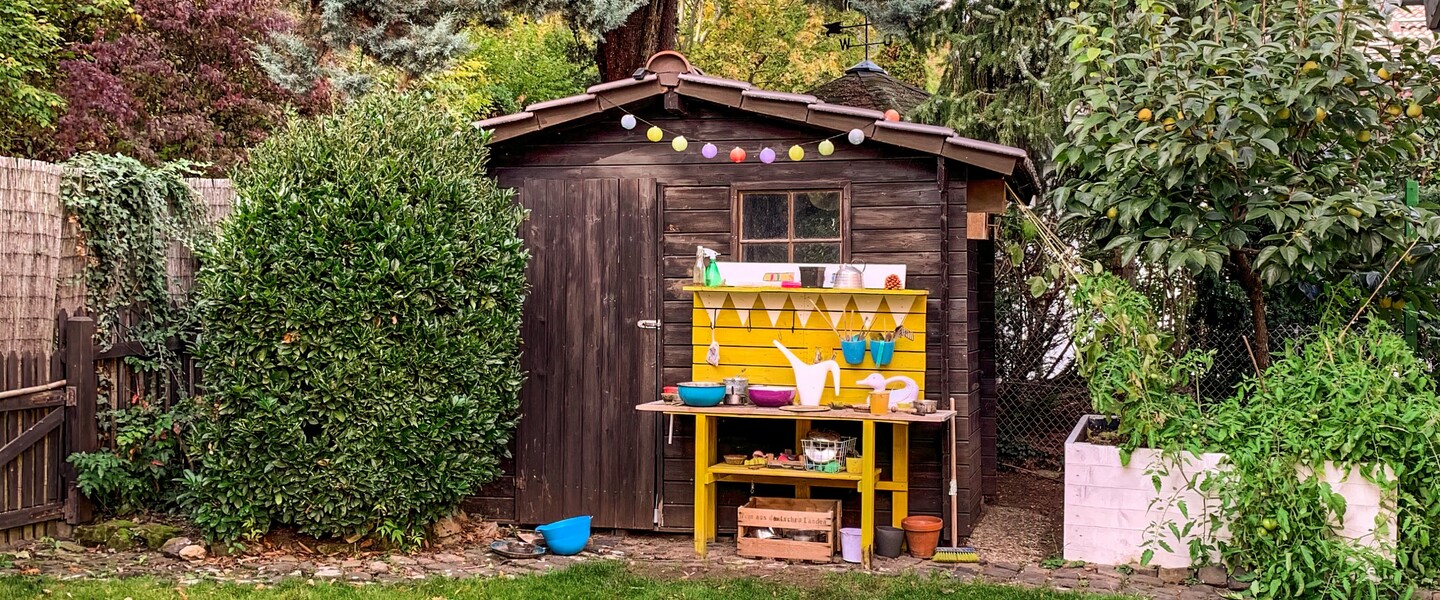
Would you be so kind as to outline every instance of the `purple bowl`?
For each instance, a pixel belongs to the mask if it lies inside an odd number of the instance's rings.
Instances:
[[[778,407],[790,405],[795,393],[795,388],[788,386],[776,386],[750,385],[747,391],[751,402],[755,405],[761,407]]]

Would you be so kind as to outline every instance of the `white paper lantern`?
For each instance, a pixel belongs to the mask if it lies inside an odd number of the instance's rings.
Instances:
[[[637,125],[637,119],[633,115],[627,114],[621,118],[621,125],[624,129],[629,130],[634,129]]]
[[[847,136],[848,141],[853,145],[861,144],[865,138],[865,134],[859,129],[857,128],[850,131]]]

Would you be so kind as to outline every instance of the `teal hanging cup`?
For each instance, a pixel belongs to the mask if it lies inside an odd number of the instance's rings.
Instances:
[[[887,365],[891,362],[894,353],[895,341],[889,341],[874,339],[869,342],[869,349],[872,360],[877,367],[883,367]]]
[[[841,340],[841,348],[843,357],[846,362],[851,365],[858,365],[864,362],[866,351],[866,341],[862,339]]]

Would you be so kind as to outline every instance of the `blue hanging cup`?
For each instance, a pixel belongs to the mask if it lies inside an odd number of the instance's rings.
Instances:
[[[869,349],[873,361],[876,366],[882,367],[888,365],[891,361],[893,357],[895,345],[895,341],[887,341],[876,339],[870,341],[869,345]]]
[[[862,339],[841,340],[841,348],[844,360],[851,365],[858,365],[864,362],[866,351],[866,341]]]

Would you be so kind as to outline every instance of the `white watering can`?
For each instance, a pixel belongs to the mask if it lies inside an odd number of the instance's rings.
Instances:
[[[837,397],[840,393],[840,368],[836,360],[828,360],[814,364],[807,364],[795,355],[778,340],[774,340],[773,344],[785,355],[790,362],[795,376],[795,382],[801,406],[819,406],[824,392],[827,374],[833,375],[834,391]]]

